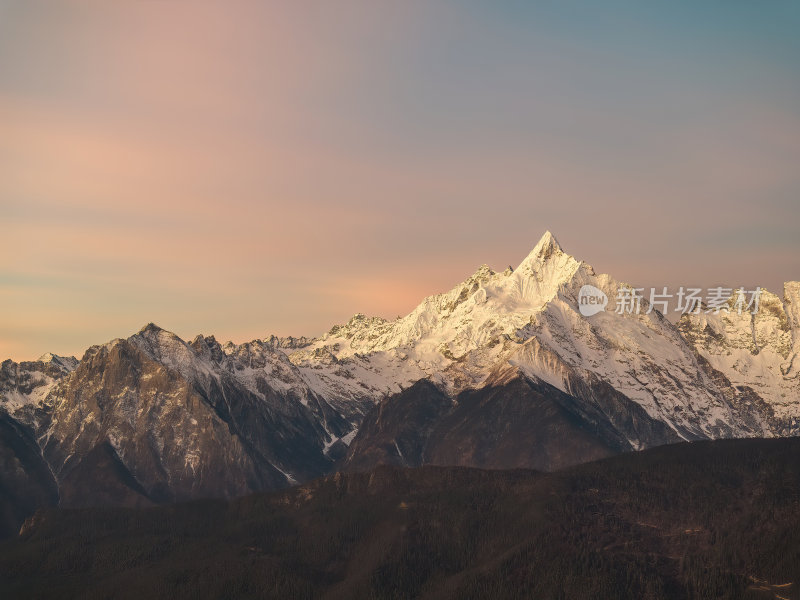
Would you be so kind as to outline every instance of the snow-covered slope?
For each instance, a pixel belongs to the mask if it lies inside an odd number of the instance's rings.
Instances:
[[[470,277],[448,292],[428,297],[408,315],[391,322],[357,315],[346,324],[332,328],[330,332],[304,349],[290,353],[291,360],[302,367],[316,364],[321,353],[329,353],[338,360],[368,357],[378,377],[371,378],[372,388],[392,391],[392,383],[408,384],[426,376],[439,380],[452,391],[481,383],[507,350],[503,344],[529,325],[533,316],[545,309],[547,303],[555,298],[561,285],[571,280],[582,264],[560,250],[554,238],[548,231],[517,269],[496,273],[484,264]]]
[[[34,425],[37,421],[37,414],[45,408],[45,400],[57,381],[75,370],[79,361],[74,357],[62,357],[48,352],[36,361],[26,361],[19,363],[6,359],[0,366],[0,408],[10,415],[26,425]]]
[[[495,371],[510,363],[528,375],[569,393],[603,382],[642,406],[650,416],[668,424],[681,437],[686,439],[773,434],[770,417],[729,397],[709,375],[677,328],[655,310],[648,314],[645,300],[639,313],[615,312],[615,299],[621,284],[608,275],[597,275],[590,266],[565,253],[551,233],[547,232],[517,268],[498,273],[485,266],[447,293],[428,297],[407,316],[391,322],[359,315],[303,348],[289,353],[291,360],[302,370],[317,368],[320,380],[326,377],[326,363],[350,359],[373,367],[368,376],[371,390],[389,392],[398,384],[405,386],[425,376],[454,394],[463,389],[482,386]],[[578,291],[587,284],[603,290],[611,301],[606,310],[587,318],[578,311]],[[777,408],[784,402],[787,411],[797,415],[797,391],[783,400],[770,392],[764,400]],[[758,324],[761,336],[783,337],[784,352],[792,337],[776,331],[777,324],[766,320]]]

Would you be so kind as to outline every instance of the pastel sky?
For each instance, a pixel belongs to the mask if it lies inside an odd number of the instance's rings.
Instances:
[[[485,262],[497,270],[519,262],[548,228],[569,252],[616,278],[640,285],[760,285],[779,292],[783,280],[800,279],[800,5],[793,1],[646,2],[298,1],[97,0],[83,1],[0,0],[0,358],[33,359],[47,351],[80,356],[89,345],[128,336],[150,320],[187,338],[201,332],[237,342],[275,334],[318,335],[357,312],[392,317],[410,311],[425,295],[449,289]]]

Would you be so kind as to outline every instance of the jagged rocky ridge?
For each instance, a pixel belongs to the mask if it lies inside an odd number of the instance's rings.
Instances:
[[[0,486],[29,477],[44,493],[57,486],[62,504],[114,503],[135,505],[205,496],[233,496],[308,480],[337,468],[360,469],[384,462],[402,465],[436,464],[553,469],[611,454],[682,440],[797,435],[800,410],[800,283],[786,283],[783,300],[766,292],[758,315],[727,313],[684,316],[676,326],[659,313],[615,314],[613,302],[620,283],[567,254],[548,231],[517,268],[496,272],[485,266],[449,292],[428,297],[407,316],[391,321],[359,315],[316,339],[271,337],[238,345],[199,335],[189,343],[151,324],[130,337],[90,348],[80,360],[48,355],[36,362],[3,362],[0,371],[0,410],[11,428],[2,450],[7,456]],[[587,283],[604,291],[612,301],[607,310],[586,318],[577,311],[578,291]],[[31,446],[40,453],[38,463],[29,457]]]

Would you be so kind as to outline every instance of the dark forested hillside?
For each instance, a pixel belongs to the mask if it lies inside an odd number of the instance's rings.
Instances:
[[[769,440],[741,440],[680,444],[619,456],[553,473],[433,467],[406,470],[385,466],[368,473],[339,474],[278,493],[251,496],[231,501],[203,501],[150,508],[46,509],[27,521],[20,536],[0,545],[0,597],[69,598],[412,598],[800,598],[800,438]]]

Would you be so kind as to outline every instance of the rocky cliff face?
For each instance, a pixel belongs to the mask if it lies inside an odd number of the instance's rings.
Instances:
[[[347,413],[336,411],[298,378],[285,355],[259,343],[223,348],[212,338],[197,337],[191,344],[151,324],[130,338],[91,348],[74,371],[57,383],[49,393],[50,419],[48,427],[41,432],[43,453],[59,479],[67,478],[98,446],[105,445],[150,500],[160,502],[207,496],[234,496],[257,490],[273,489],[321,475],[329,470],[334,460],[326,453],[326,443],[353,428],[347,418],[358,414],[356,405]]]
[[[619,282],[569,255],[548,232],[516,269],[495,272],[485,265],[449,292],[428,297],[407,316],[391,321],[358,315],[317,339],[270,337],[238,345],[199,335],[189,343],[152,324],[130,337],[90,348],[80,360],[47,355],[31,363],[4,362],[0,368],[0,412],[22,440],[28,466],[14,472],[29,473],[46,496],[55,481],[65,504],[119,503],[135,505],[205,496],[232,496],[309,480],[342,465],[349,469],[368,468],[381,461],[401,465],[440,464],[551,469],[612,454],[681,440],[797,435],[800,412],[800,283],[786,283],[783,299],[765,292],[757,315],[733,311],[685,316],[676,327],[643,301],[639,315],[614,311]],[[580,289],[587,284],[605,292],[610,301],[607,309],[586,317],[578,310]]]
[[[275,489],[326,474],[343,451],[344,444],[337,441],[352,431],[373,400],[354,391],[345,396],[320,397],[277,344],[268,340],[222,347],[213,337],[198,336],[190,344],[150,323],[135,335],[90,348],[80,361],[47,355],[39,361],[16,364],[7,360],[0,371],[1,414],[20,431],[25,432],[42,464],[48,467],[45,478],[37,478],[42,486],[56,480],[62,489],[61,504],[76,506],[111,503],[135,505],[200,497],[231,497],[258,490]]]

